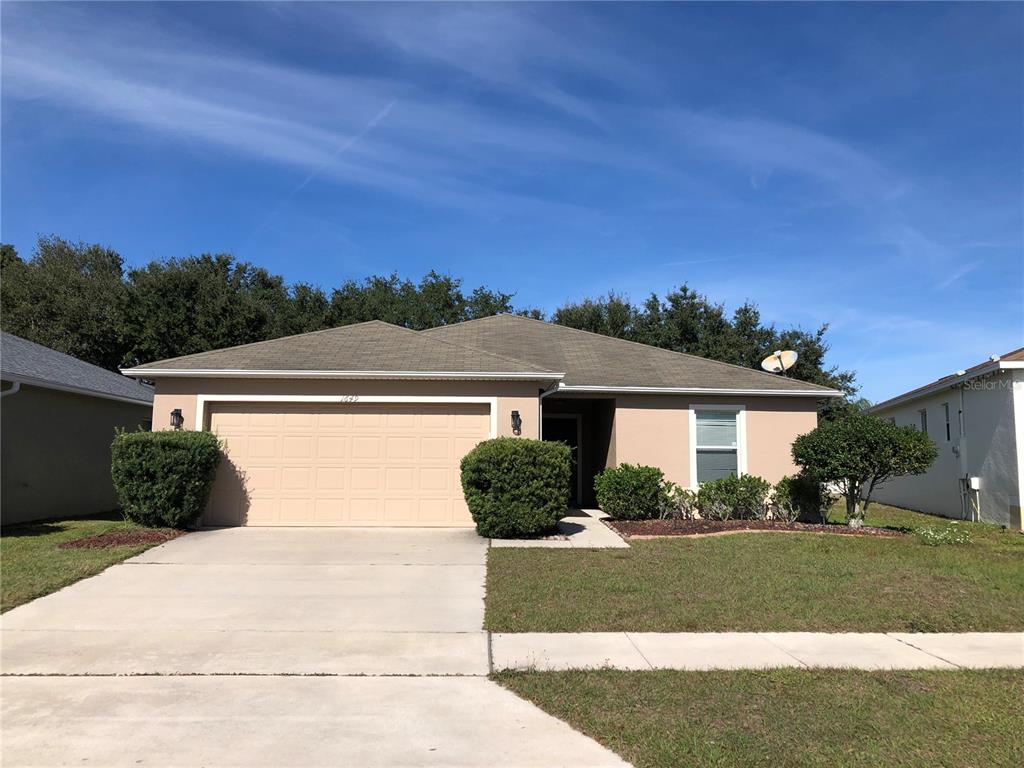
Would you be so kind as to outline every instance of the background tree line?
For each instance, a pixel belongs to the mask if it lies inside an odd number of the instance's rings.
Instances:
[[[653,294],[639,307],[617,294],[565,304],[548,317],[535,308],[515,308],[512,295],[481,286],[467,293],[460,279],[430,271],[417,284],[394,273],[347,281],[329,292],[308,283],[287,284],[282,277],[227,254],[208,254],[152,262],[141,268],[125,269],[123,258],[111,248],[41,236],[30,259],[22,259],[11,245],[0,245],[0,318],[4,330],[111,370],[139,363],[375,319],[418,330],[497,314],[513,312],[577,328],[757,369],[763,356],[776,349],[795,349],[800,357],[791,375],[800,379],[841,389],[851,396],[856,390],[854,373],[825,366],[827,324],[812,332],[763,324],[757,306],[747,302],[729,315],[724,308],[684,284],[661,297]]]

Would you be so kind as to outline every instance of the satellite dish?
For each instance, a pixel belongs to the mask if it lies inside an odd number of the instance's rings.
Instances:
[[[777,373],[783,373],[794,365],[798,357],[796,352],[788,350],[784,351],[778,350],[772,354],[764,358],[761,363],[761,367],[768,372]]]

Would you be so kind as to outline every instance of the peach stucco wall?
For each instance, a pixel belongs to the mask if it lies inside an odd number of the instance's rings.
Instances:
[[[638,463],[661,467],[668,480],[690,487],[689,411],[692,405],[741,405],[745,406],[747,459],[747,473],[759,475],[773,482],[796,471],[790,452],[793,439],[817,426],[816,399],[788,397],[741,397],[669,395],[629,395],[616,397],[607,464]],[[181,407],[186,429],[195,428],[196,394],[269,395],[358,395],[461,396],[496,397],[498,405],[497,430],[499,436],[511,435],[511,411],[519,410],[522,420],[522,437],[538,438],[538,388],[535,382],[373,381],[261,379],[179,379],[158,379],[154,402],[153,429],[168,429],[170,410]]]
[[[240,395],[352,395],[463,396],[496,397],[498,406],[497,431],[499,436],[511,435],[511,412],[518,409],[522,420],[522,437],[539,437],[538,385],[533,382],[504,382],[490,381],[468,382],[440,381],[388,381],[312,379],[298,379],[178,378],[157,380],[153,411],[153,429],[169,429],[169,413],[176,408],[181,408],[186,430],[195,428],[197,394]]]
[[[817,425],[816,400],[812,398],[775,397],[667,396],[636,395],[617,397],[609,462],[646,464],[661,467],[667,479],[684,486],[692,486],[690,474],[690,408],[696,405],[744,405],[746,424],[747,472],[775,482],[783,476],[798,471],[791,459],[791,444],[796,437],[813,429]]]

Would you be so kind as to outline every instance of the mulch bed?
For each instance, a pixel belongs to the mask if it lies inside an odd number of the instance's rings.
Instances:
[[[655,520],[627,521],[605,520],[606,524],[618,533],[628,538],[647,538],[681,536],[703,536],[762,531],[783,532],[822,533],[861,536],[888,537],[898,537],[906,534],[902,531],[893,529],[865,526],[858,529],[853,529],[844,524],[830,524],[826,525],[802,523],[790,523],[766,520]]]
[[[148,544],[159,544],[183,535],[185,531],[173,529],[151,529],[149,530],[123,531],[111,531],[82,538],[62,543],[57,547],[63,549],[101,549]]]

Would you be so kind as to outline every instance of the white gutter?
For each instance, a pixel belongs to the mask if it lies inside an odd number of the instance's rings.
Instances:
[[[874,413],[907,402],[911,402],[920,398],[948,389],[955,388],[971,380],[1003,370],[1024,369],[1024,361],[1005,361],[999,360],[992,362],[977,370],[960,374],[952,378],[931,384],[910,392],[902,394],[881,402],[867,409],[867,413]]]
[[[676,387],[624,387],[606,386],[564,385],[560,384],[556,391],[560,393],[592,393],[674,395],[680,394],[695,395],[775,396],[789,396],[842,397],[843,393],[837,390],[826,389],[820,390],[782,390]]]
[[[548,396],[558,391],[560,386],[557,382],[546,390],[541,391],[538,400],[538,439],[543,439],[543,400]]]
[[[21,386],[21,382],[16,381],[12,381],[12,387],[8,389],[0,391],[0,398],[15,394],[19,391]]]
[[[1,375],[4,380],[12,381],[19,389],[21,384],[58,391],[145,406],[152,406],[152,399],[135,398],[102,392],[86,388],[59,384],[30,377],[5,373]],[[17,390],[13,388],[1,394],[14,394]]]
[[[564,378],[564,372],[477,372],[455,371],[372,371],[308,370],[256,370],[234,369],[151,369],[137,367],[121,370],[122,374],[137,378],[157,378],[161,377],[188,378],[271,378],[276,379],[299,378],[350,379],[428,379],[451,380],[516,380],[539,381]]]

